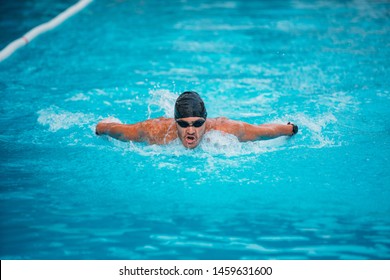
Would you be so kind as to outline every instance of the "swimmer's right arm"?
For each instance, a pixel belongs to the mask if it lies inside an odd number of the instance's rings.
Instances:
[[[128,124],[115,123],[102,121],[97,124],[96,129],[95,131],[96,135],[107,135],[116,139],[123,141],[143,141],[141,125],[140,123],[128,125]]]

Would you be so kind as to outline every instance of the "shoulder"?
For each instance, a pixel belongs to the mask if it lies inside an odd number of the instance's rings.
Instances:
[[[230,121],[228,118],[224,117],[216,117],[218,118],[213,118],[207,119],[206,123],[207,127],[207,130],[218,130],[222,127],[229,123]]]
[[[209,130],[218,130],[227,133],[232,134],[238,137],[240,137],[245,131],[245,126],[243,122],[232,120],[225,117],[218,117],[220,118],[211,119],[210,121],[210,125],[206,128]]]
[[[174,119],[173,118],[169,118],[161,117],[160,118],[150,119],[144,121],[140,123],[144,128],[151,127],[161,127],[168,126],[174,123]]]
[[[160,118],[150,119],[140,123],[142,132],[143,134],[143,138],[151,144],[164,144],[171,141],[177,137],[175,122],[173,118],[166,118],[162,117]]]
[[[144,122],[158,123],[171,122],[175,120],[173,118],[159,117],[160,118],[156,118],[145,120]]]
[[[171,118],[159,117],[161,118],[149,119],[139,123],[140,124],[140,128],[143,132],[147,133],[158,134],[165,132],[169,130],[173,127],[175,122],[173,118]]]

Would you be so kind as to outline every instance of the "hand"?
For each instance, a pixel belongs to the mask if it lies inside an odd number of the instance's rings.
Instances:
[[[290,122],[288,122],[287,125],[292,125],[292,134],[290,135],[295,135],[298,131],[298,126]]]
[[[104,132],[107,127],[106,123],[107,124],[112,123],[121,123],[121,121],[120,120],[113,117],[109,117],[107,118],[102,120],[98,123],[96,127],[95,132],[96,135],[100,135],[104,133]]]
[[[95,134],[97,135],[101,135],[103,130],[104,124],[104,122],[99,122],[96,126],[95,130]]]

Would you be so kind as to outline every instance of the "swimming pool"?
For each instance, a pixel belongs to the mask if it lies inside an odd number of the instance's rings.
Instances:
[[[171,1],[167,4],[159,1],[96,1],[54,30],[44,34],[0,64],[1,118],[1,259],[390,259],[389,121],[390,96],[389,89],[390,4],[385,1],[263,1]],[[188,151],[177,142],[164,146],[149,146],[138,143],[125,143],[93,135],[98,120],[111,116],[127,124],[158,116],[173,116],[173,103],[177,95],[184,90],[197,90],[205,101],[210,117],[223,116],[256,124],[296,122],[300,128],[298,135],[260,142],[240,143],[234,138],[214,132],[208,134],[198,149]],[[33,25],[38,18],[28,19],[25,26]],[[47,7],[47,1],[40,1],[42,7]]]

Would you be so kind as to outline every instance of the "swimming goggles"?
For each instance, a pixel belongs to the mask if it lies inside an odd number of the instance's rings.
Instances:
[[[177,123],[180,127],[184,128],[188,128],[186,127],[192,126],[198,128],[202,126],[205,122],[205,120],[200,119],[196,121],[191,124],[185,121],[181,120],[176,120]]]

